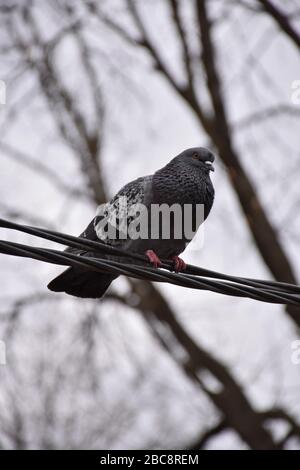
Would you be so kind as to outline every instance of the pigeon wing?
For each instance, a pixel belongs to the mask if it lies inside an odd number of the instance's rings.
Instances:
[[[112,200],[99,208],[98,209],[98,215],[92,220],[93,228],[90,224],[83,235],[87,237],[94,236],[101,241],[110,245],[122,247],[127,238],[127,229],[135,217],[134,211],[130,211],[130,207],[137,204],[146,204],[149,188],[151,184],[152,176],[148,176],[144,177],[141,177],[127,184],[116,194]]]

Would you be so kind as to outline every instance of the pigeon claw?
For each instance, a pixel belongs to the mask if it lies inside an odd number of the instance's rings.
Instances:
[[[148,258],[151,264],[156,268],[160,267],[162,264],[161,260],[159,258],[153,250],[147,250],[145,253],[145,254]]]
[[[174,269],[177,273],[185,270],[187,266],[183,259],[177,256],[174,256],[170,259],[173,261],[174,265]]]

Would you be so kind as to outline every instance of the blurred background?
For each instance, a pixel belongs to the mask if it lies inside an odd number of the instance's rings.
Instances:
[[[1,163],[0,212],[2,218],[79,235],[94,216],[97,205],[109,199],[122,185],[139,176],[152,173],[185,148],[208,145],[218,155],[213,180],[216,191],[215,205],[205,227],[203,246],[197,250],[187,249],[183,256],[187,262],[235,275],[300,282],[299,180],[300,174],[299,126],[300,112],[300,14],[299,1],[259,0],[71,0],[0,1],[0,55],[1,59],[0,150]],[[102,301],[83,300],[47,291],[46,284],[62,269],[42,263],[0,255],[0,340],[6,343],[6,364],[0,364],[0,449],[270,449],[275,448],[300,449],[300,361],[292,357],[294,341],[299,340],[300,310],[172,286],[118,279]],[[25,235],[1,230],[1,238],[42,246],[56,246]]]

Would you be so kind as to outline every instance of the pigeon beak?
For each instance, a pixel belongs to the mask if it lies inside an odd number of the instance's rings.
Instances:
[[[207,160],[206,162],[205,160],[205,163],[208,167],[210,172],[211,171],[215,171],[214,166],[213,168],[212,162]]]

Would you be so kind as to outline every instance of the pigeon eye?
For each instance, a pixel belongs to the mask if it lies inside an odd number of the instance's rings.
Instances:
[[[192,158],[198,160],[199,160],[199,157],[198,153],[194,152],[192,155]]]

